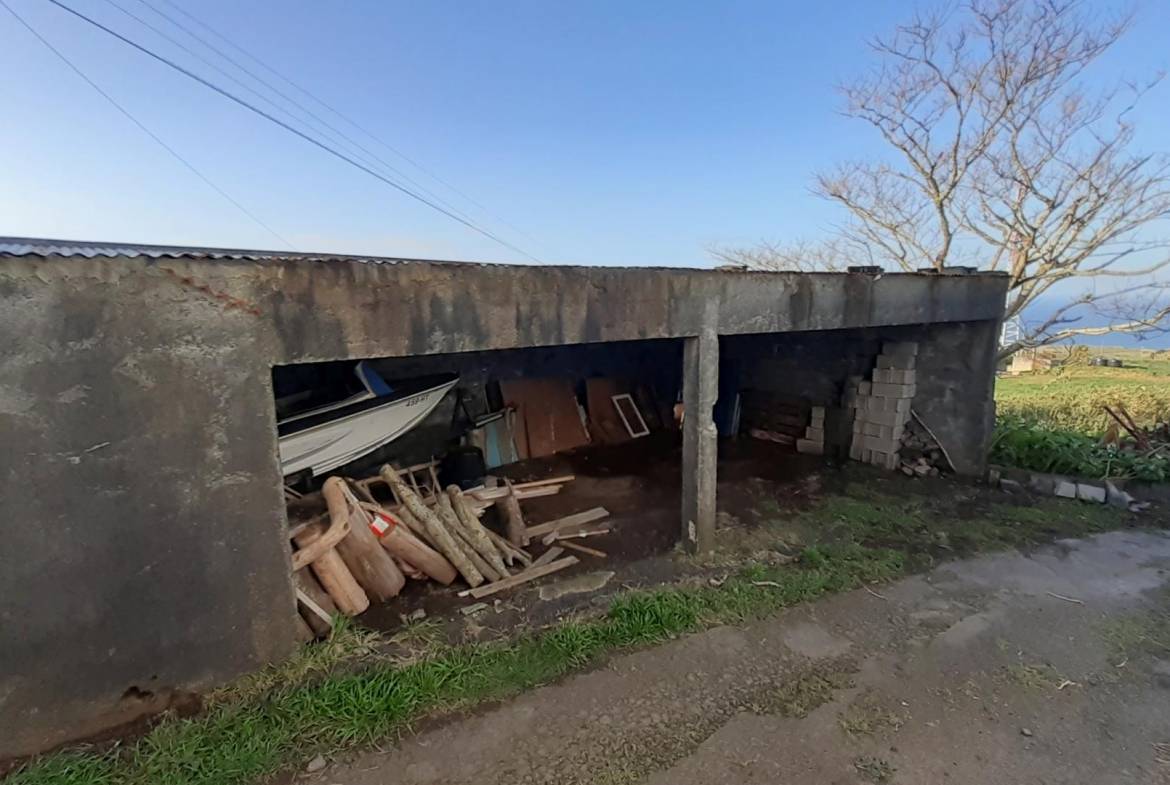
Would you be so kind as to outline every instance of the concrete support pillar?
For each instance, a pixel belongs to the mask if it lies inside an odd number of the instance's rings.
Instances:
[[[684,409],[682,469],[682,540],[690,552],[705,552],[713,550],[716,518],[717,432],[712,417],[712,410],[718,396],[718,339],[714,327],[709,327],[698,336],[685,338],[683,366],[683,395]]]

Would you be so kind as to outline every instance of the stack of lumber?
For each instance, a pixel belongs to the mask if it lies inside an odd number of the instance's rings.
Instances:
[[[794,445],[798,438],[803,438],[810,419],[810,410],[807,402],[764,390],[745,390],[741,392],[742,405],[741,420],[749,435],[755,438],[785,444]]]
[[[602,559],[603,552],[569,541],[609,532],[603,521],[609,514],[604,508],[596,508],[528,527],[519,503],[523,500],[557,493],[574,478],[570,475],[514,484],[505,479],[501,485],[464,490],[454,485],[429,494],[408,476],[413,473],[383,465],[378,477],[354,482],[336,476],[327,479],[321,491],[329,513],[294,527],[289,532],[294,546],[293,565],[303,638],[310,639],[328,633],[335,613],[353,616],[364,612],[372,601],[384,602],[398,595],[407,579],[433,580],[447,586],[459,579],[469,587],[459,595],[480,599],[577,564],[577,556],[562,556],[565,548]],[[493,505],[497,507],[507,530],[503,535],[481,523],[480,514]],[[386,483],[397,504],[382,506],[368,489],[376,481]],[[549,548],[535,560],[526,548],[535,540]]]

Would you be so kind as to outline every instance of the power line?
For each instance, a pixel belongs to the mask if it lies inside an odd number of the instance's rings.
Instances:
[[[48,0],[53,4],[139,51],[194,80],[243,107],[281,127],[313,145],[368,174],[406,195],[464,225],[476,232],[538,263],[543,263],[539,259],[505,240],[427,199],[354,159],[252,104],[188,69],[140,44],[58,0]]]
[[[258,57],[185,9],[172,0],[161,0],[166,4],[214,35],[227,44],[349,125],[469,203],[480,209],[485,214],[523,236],[537,242],[532,236],[496,213],[486,206],[427,168],[319,97]],[[137,0],[198,39],[196,35],[146,0]],[[208,48],[217,49],[204,41]]]
[[[140,4],[146,7],[201,44],[288,103],[295,107],[328,131],[333,138],[365,154],[364,162],[372,166],[378,165],[401,178],[435,201],[469,221],[473,219],[448,201],[385,160],[345,132],[329,122],[299,101],[254,72],[217,46],[191,29],[176,18],[166,13],[146,0],[137,0]],[[191,54],[242,86],[254,95],[258,95],[270,105],[277,106],[274,102],[247,86],[204,58],[124,8],[113,0],[106,1],[129,16]],[[211,31],[237,49],[241,48],[213,30]],[[290,113],[281,108],[280,110],[291,117]],[[510,227],[521,234],[525,234],[514,227]],[[507,221],[497,218],[502,223],[507,225]],[[189,13],[183,11],[184,14],[193,19]],[[287,83],[287,78],[281,77]]]
[[[291,249],[296,250],[291,243],[211,180],[149,128],[140,121],[107,92],[88,76],[61,51],[45,38],[22,17],[4,0],[0,0],[0,5],[12,15],[18,22],[74,72],[122,114],[207,185],[239,210],[250,219]]]
[[[217,72],[236,85],[262,101],[293,123],[303,122],[301,118],[296,116],[264,94],[238,78],[230,72],[148,21],[137,15],[114,0],[105,1],[120,12]],[[334,143],[345,144],[343,141],[334,136],[329,140]],[[363,164],[374,166],[368,159],[362,159]],[[325,137],[331,137],[329,133],[325,132]],[[354,156],[360,158],[360,154]]]

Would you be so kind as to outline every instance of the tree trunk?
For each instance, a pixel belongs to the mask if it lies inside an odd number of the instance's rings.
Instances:
[[[449,561],[414,535],[405,524],[395,520],[395,524],[381,537],[381,546],[398,559],[444,585],[448,585],[454,581],[458,573]],[[389,517],[394,521],[394,516]]]
[[[343,560],[333,548],[313,562],[310,568],[339,611],[348,616],[355,616],[365,611],[369,605],[369,599],[355,579]],[[299,547],[308,547],[322,535],[326,527],[322,524],[316,524],[296,536],[294,540]]]
[[[456,485],[449,485],[446,490],[451,505],[457,520],[466,536],[467,540],[482,557],[504,578],[509,574],[500,553],[491,540],[478,518],[471,510],[462,494],[461,489]]]
[[[505,479],[508,494],[500,499],[498,503],[504,514],[506,525],[507,539],[516,546],[526,546],[528,542],[527,530],[520,507],[520,505],[510,481]]]
[[[410,487],[406,485],[396,471],[390,465],[384,465],[381,470],[381,475],[401,500],[406,509],[423,525],[440,551],[460,573],[471,587],[475,587],[483,583],[484,578],[445,527],[437,514],[426,506]]]
[[[350,569],[353,575],[368,595],[379,601],[386,601],[398,595],[406,580],[391,557],[380,545],[377,537],[370,528],[368,514],[356,504],[351,504],[346,497],[348,492],[343,480],[337,477],[332,477],[325,481],[322,491],[328,505],[330,517],[348,516],[350,523],[350,533],[339,542],[336,549]]]
[[[329,595],[309,570],[301,570],[294,573],[294,581],[297,587],[325,612],[331,615],[335,614],[339,611]],[[311,611],[304,610],[303,614],[312,630],[316,635],[321,636],[328,634],[331,629],[331,623],[324,620]]]

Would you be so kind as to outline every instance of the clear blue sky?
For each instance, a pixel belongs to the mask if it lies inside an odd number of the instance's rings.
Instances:
[[[882,150],[864,127],[839,116],[833,85],[872,62],[864,41],[906,18],[910,4],[888,0],[821,2],[357,2],[175,0],[179,5],[223,32],[523,230],[523,236],[444,190],[457,206],[550,263],[673,265],[709,264],[705,248],[712,244],[818,237],[838,214],[808,192],[812,170]],[[512,261],[525,260],[406,198],[40,0],[6,0],[93,78],[213,180],[302,250]],[[6,119],[0,125],[0,234],[239,247],[280,248],[279,243],[172,159],[0,9],[0,94]],[[1109,62],[1120,73],[1139,76],[1170,65],[1170,2],[1148,0],[1137,8],[1138,24]],[[65,0],[137,39],[224,81],[102,0]],[[1170,135],[1170,91],[1164,86],[1140,109],[1141,137],[1146,146],[1165,149]],[[137,0],[117,0],[137,14],[151,15]]]

